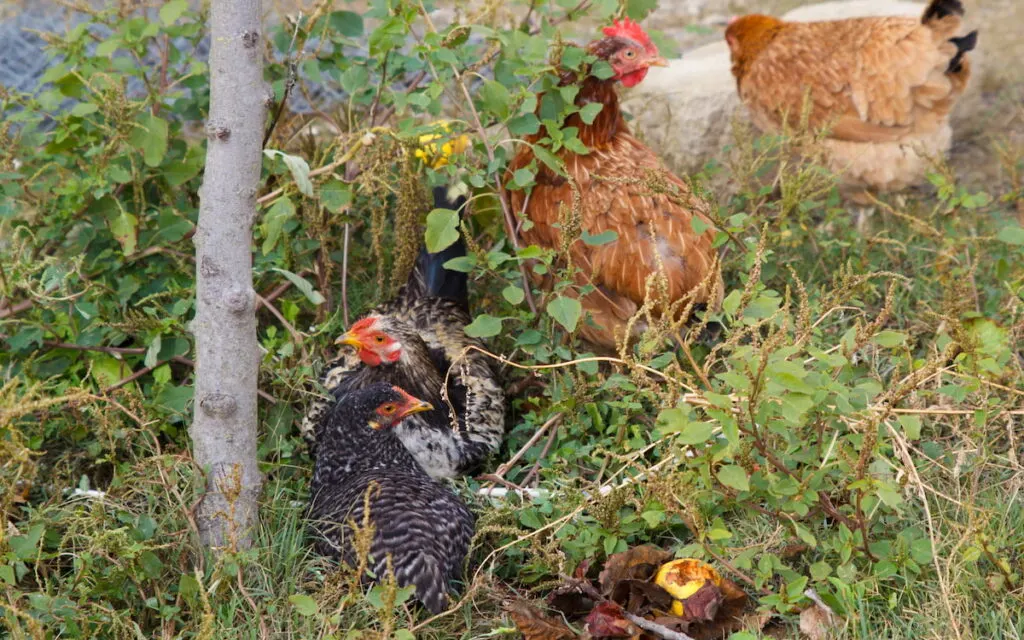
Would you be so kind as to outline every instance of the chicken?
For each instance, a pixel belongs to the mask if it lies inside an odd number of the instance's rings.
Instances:
[[[461,239],[436,255],[421,251],[410,277],[395,299],[378,307],[338,338],[337,343],[351,348],[327,364],[321,378],[324,388],[336,397],[382,380],[401,387],[433,404],[432,410],[411,416],[394,429],[397,436],[428,474],[435,477],[452,477],[474,471],[501,445],[505,424],[504,392],[486,355],[465,348],[482,345],[463,331],[469,322],[467,274],[443,268],[446,261],[465,254],[465,246]],[[333,402],[321,397],[312,402],[300,427],[311,449],[315,449],[324,418]],[[434,189],[435,208],[463,209],[466,204],[464,197],[450,203],[444,187]]]
[[[632,320],[648,298],[648,280],[654,273],[663,277],[660,297],[657,285],[650,298],[655,305],[652,315],[679,314],[688,302],[716,307],[722,299],[722,285],[708,203],[693,192],[690,184],[667,171],[655,153],[632,135],[620,109],[615,84],[633,87],[643,80],[651,66],[666,65],[642,27],[628,19],[604,28],[604,38],[587,45],[587,52],[608,63],[615,75],[603,79],[587,71],[574,100],[577,108],[599,103],[602,108],[589,125],[578,112],[566,118],[565,127],[577,127],[579,139],[590,151],[583,155],[564,148],[557,154],[569,178],[563,177],[542,162],[536,162],[532,146],[549,135],[545,127],[527,138],[508,167],[506,182],[519,170],[534,164],[537,174],[531,191],[509,188],[512,209],[529,220],[521,235],[525,243],[561,250],[564,232],[575,227],[592,237],[611,230],[615,236],[610,242],[589,244],[578,234],[569,235],[568,258],[576,270],[576,294],[589,318],[581,324],[581,336],[601,350],[614,351],[647,329],[644,321],[633,322],[631,335],[626,334]],[[578,84],[575,72],[561,72],[560,86]],[[578,190],[579,226],[571,212]],[[543,96],[539,96],[538,118],[544,108]]]
[[[389,560],[399,586],[414,585],[417,598],[435,615],[447,607],[450,581],[459,577],[474,529],[474,516],[458,497],[423,471],[394,433],[396,423],[431,410],[431,405],[386,382],[379,382],[340,397],[323,424],[312,484],[308,516],[318,554],[342,558],[351,566],[358,564],[352,544],[352,524],[363,526],[368,495],[368,522],[374,527],[368,566],[379,580],[389,573]]]
[[[894,191],[923,181],[931,157],[943,156],[951,147],[950,111],[965,88],[971,70],[965,54],[976,46],[977,31],[959,37],[963,8],[959,0],[932,0],[920,19],[905,17],[876,17],[792,24],[765,15],[748,15],[733,20],[725,30],[738,91],[756,126],[765,131],[778,131],[784,120],[791,126],[799,124],[806,96],[809,92],[809,127],[830,129],[823,148],[831,169],[842,176],[843,190],[863,199],[864,190]]]

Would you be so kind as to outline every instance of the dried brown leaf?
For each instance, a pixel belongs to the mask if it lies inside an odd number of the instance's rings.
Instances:
[[[567,618],[571,619],[580,617],[590,612],[596,602],[586,591],[583,587],[590,584],[580,580],[573,580],[564,583],[556,587],[547,597],[547,602],[550,608],[559,611]]]
[[[813,604],[801,612],[799,626],[801,633],[811,640],[826,640],[832,636],[832,632],[836,629],[838,620],[834,614],[829,610],[817,604]]]
[[[672,557],[672,553],[652,545],[644,545],[628,549],[627,551],[610,556],[605,564],[604,570],[600,573],[599,582],[602,593],[606,595],[610,594],[616,583],[623,580],[649,580],[654,576],[660,566]]]
[[[690,622],[714,621],[724,600],[724,597],[719,587],[707,580],[695,593],[683,601],[684,607],[682,618]]]
[[[518,629],[523,635],[525,640],[574,640],[580,637],[559,618],[546,615],[536,607],[527,602],[519,600],[513,602],[507,606],[507,611]]]
[[[672,596],[661,587],[651,582],[640,580],[619,580],[612,588],[609,598],[625,608],[629,612],[636,615],[644,616],[656,609],[667,610],[672,606]]]
[[[606,601],[597,605],[586,618],[585,628],[590,635],[595,638],[640,638],[642,630],[624,617],[622,607],[613,602]]]

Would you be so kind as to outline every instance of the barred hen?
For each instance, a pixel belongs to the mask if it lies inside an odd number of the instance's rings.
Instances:
[[[964,10],[959,0],[931,0],[920,19],[909,17],[874,17],[804,23],[786,22],[764,15],[746,15],[733,20],[725,31],[738,91],[756,126],[765,131],[778,131],[784,122],[797,127],[803,114],[805,96],[809,96],[809,126],[830,129],[823,147],[831,169],[842,175],[842,187],[861,202],[865,190],[890,191],[923,182],[931,157],[944,155],[951,147],[950,111],[965,88],[971,70],[965,55],[976,46],[977,31],[958,37]]]
[[[341,559],[353,567],[358,561],[352,542],[353,526],[360,528],[366,523],[373,527],[368,566],[379,580],[388,574],[389,564],[399,586],[414,585],[417,598],[434,614],[446,610],[451,581],[459,577],[474,529],[474,516],[457,496],[424,472],[394,432],[395,424],[432,410],[430,404],[382,381],[340,396],[321,426],[308,515],[318,554]]]
[[[507,180],[518,170],[535,164],[537,174],[531,191],[510,189],[511,206],[533,223],[520,234],[525,242],[547,248],[561,249],[565,232],[576,224],[570,213],[579,195],[579,230],[593,236],[614,230],[616,239],[595,246],[576,236],[567,249],[573,265],[579,269],[575,282],[580,288],[591,284],[595,289],[579,298],[591,320],[582,323],[581,335],[600,349],[614,350],[646,329],[643,321],[634,323],[632,335],[626,335],[629,323],[647,299],[649,277],[656,273],[664,276],[663,302],[655,312],[677,314],[690,302],[717,307],[721,300],[722,290],[709,203],[694,193],[688,183],[667,171],[655,153],[632,135],[620,109],[616,84],[632,87],[643,81],[650,67],[666,65],[643,28],[628,19],[603,29],[605,37],[588,45],[587,52],[608,63],[615,75],[602,79],[587,70],[575,98],[575,107],[601,104],[601,110],[589,125],[578,112],[566,118],[565,127],[577,127],[579,140],[590,150],[585,156],[564,148],[558,153],[569,178],[536,161],[532,146],[549,136],[546,127],[528,137],[508,167]],[[560,86],[578,84],[575,72],[562,72]],[[537,116],[543,120],[544,99],[540,97]]]
[[[378,307],[338,338],[337,343],[351,347],[326,366],[320,382],[336,397],[381,381],[397,385],[434,405],[432,410],[411,416],[396,427],[395,433],[427,473],[435,477],[451,477],[475,471],[502,443],[505,416],[504,393],[487,357],[476,351],[465,351],[466,346],[483,346],[465,334],[464,329],[471,319],[468,313],[467,274],[443,268],[446,261],[466,253],[461,237],[454,245],[434,255],[422,250],[408,281],[393,300]],[[330,407],[330,401],[317,399],[310,407],[302,423],[303,434],[312,449],[319,438],[319,424]],[[434,189],[435,208],[463,209],[465,198],[450,203],[445,188]]]

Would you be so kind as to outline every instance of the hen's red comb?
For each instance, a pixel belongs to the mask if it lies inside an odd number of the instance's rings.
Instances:
[[[627,17],[622,20],[614,20],[612,25],[604,28],[602,33],[609,37],[623,37],[631,39],[641,44],[647,49],[657,51],[650,38],[641,26],[636,22]]]
[[[376,319],[377,318],[371,317],[366,317],[353,324],[350,328],[348,333],[359,333],[368,329],[375,323]]]

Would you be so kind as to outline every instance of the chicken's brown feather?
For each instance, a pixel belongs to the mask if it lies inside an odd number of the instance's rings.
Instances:
[[[933,0],[923,17],[879,17],[805,23],[787,23],[765,16],[745,16],[732,23],[726,33],[740,96],[748,108],[755,124],[763,130],[778,130],[784,123],[795,127],[801,122],[806,96],[810,128],[828,128],[829,163],[835,168],[853,167],[851,180],[864,186],[881,188],[896,187],[924,178],[925,157],[910,158],[910,147],[921,147],[927,155],[948,147],[949,134],[948,115],[971,73],[964,54],[975,46],[976,34],[953,38],[960,28],[962,8],[956,0]],[[869,158],[890,164],[886,167],[873,167]],[[873,149],[856,145],[883,145]]]

